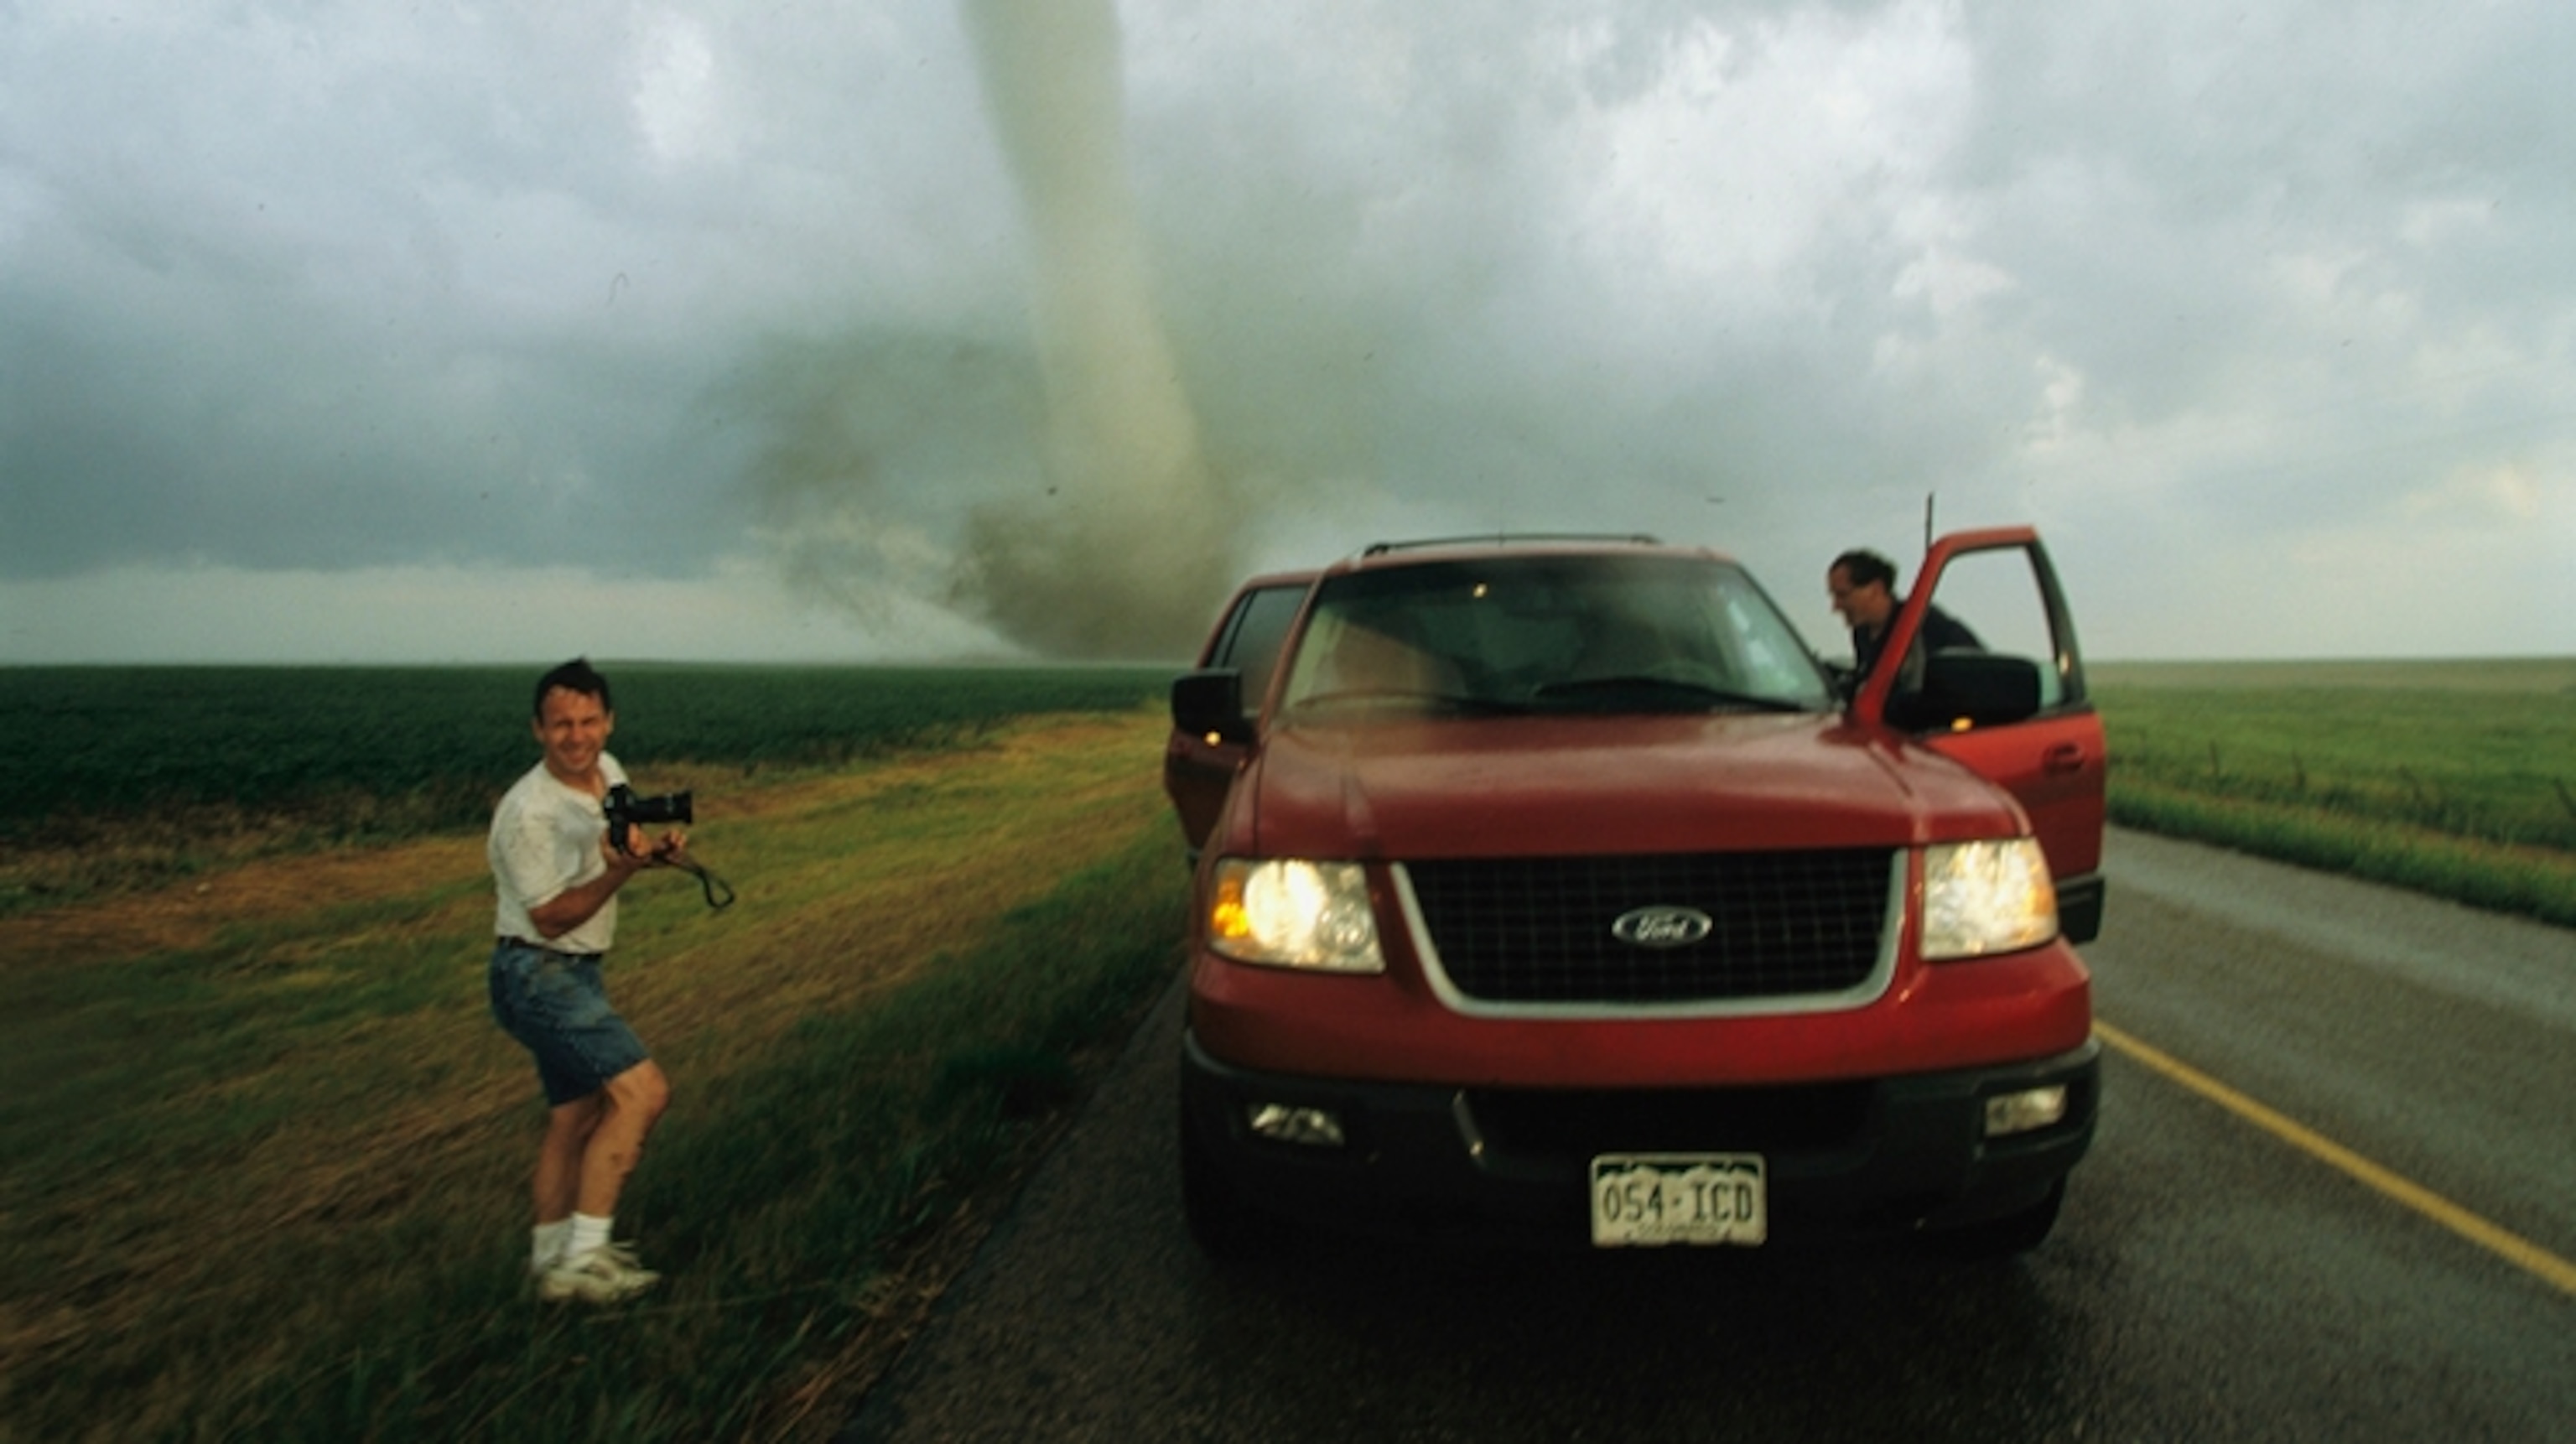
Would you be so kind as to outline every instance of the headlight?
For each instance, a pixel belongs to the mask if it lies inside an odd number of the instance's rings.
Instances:
[[[2035,839],[2020,838],[1937,845],[1925,849],[1922,954],[1929,960],[1954,959],[2020,950],[2041,945],[2059,934],[2054,886],[2042,850]]]
[[[1227,859],[1217,863],[1205,921],[1210,948],[1221,955],[1241,962],[1338,972],[1371,973],[1384,971],[1364,871],[1358,863]]]

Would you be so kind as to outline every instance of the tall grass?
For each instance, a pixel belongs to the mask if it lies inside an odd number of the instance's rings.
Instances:
[[[998,937],[962,955],[939,959],[896,993],[861,1011],[809,1017],[771,1044],[758,1064],[719,1079],[674,1112],[628,1205],[646,1224],[652,1262],[670,1272],[656,1296],[611,1313],[531,1306],[517,1257],[433,1216],[345,1249],[323,1275],[367,1279],[365,1309],[332,1336],[307,1338],[263,1372],[220,1392],[186,1431],[278,1440],[591,1438],[701,1440],[781,1432],[829,1400],[833,1359],[881,1314],[877,1284],[891,1247],[941,1221],[1048,1108],[1071,1099],[1074,1051],[1111,1032],[1171,972],[1181,905],[1170,839],[1153,830],[1035,903],[1012,911]]]

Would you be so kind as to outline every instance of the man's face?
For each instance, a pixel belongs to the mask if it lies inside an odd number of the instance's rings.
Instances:
[[[1846,568],[1837,566],[1828,570],[1828,588],[1833,608],[1851,628],[1873,629],[1883,626],[1894,610],[1893,599],[1887,586],[1881,581],[1855,587]]]
[[[559,780],[574,786],[587,786],[595,782],[597,761],[613,729],[613,716],[596,696],[565,688],[552,688],[546,692],[532,730],[544,750],[546,768]]]

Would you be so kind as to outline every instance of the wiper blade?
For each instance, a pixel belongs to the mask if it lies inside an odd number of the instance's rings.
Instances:
[[[1498,699],[1402,689],[1339,689],[1298,698],[1288,709],[1291,713],[1302,714],[1342,710],[1397,715],[1514,715],[1530,710],[1522,704]]]
[[[1532,699],[1602,707],[1611,710],[1606,704],[1646,705],[1655,702],[1655,710],[1699,710],[1744,709],[1781,712],[1805,712],[1813,709],[1805,701],[1745,692],[1648,674],[1582,678],[1546,684],[1535,689]]]

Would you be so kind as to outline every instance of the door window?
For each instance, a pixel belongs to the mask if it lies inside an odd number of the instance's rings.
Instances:
[[[2037,555],[2025,547],[2015,546],[1953,555],[1937,574],[1932,605],[1967,629],[1989,654],[2027,659],[2038,665],[2039,709],[2046,713],[2081,699],[2081,683],[2072,636],[2062,634],[2060,608],[2053,604],[2053,589],[2039,573]]]
[[[1208,663],[1209,667],[1237,669],[1242,677],[1242,698],[1247,711],[1257,711],[1265,698],[1288,630],[1301,605],[1308,587],[1302,583],[1262,588],[1248,593],[1239,605]]]

